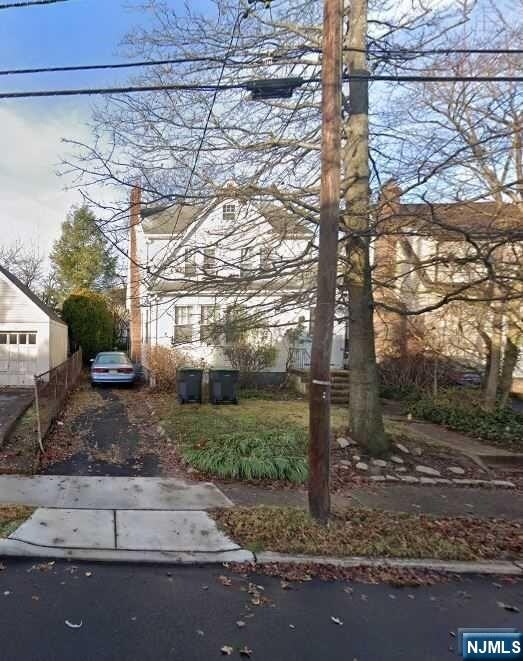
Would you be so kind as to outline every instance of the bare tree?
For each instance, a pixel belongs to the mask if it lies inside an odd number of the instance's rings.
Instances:
[[[0,264],[6,268],[21,281],[24,286],[36,293],[40,293],[44,277],[44,265],[45,259],[43,255],[35,244],[26,244],[19,239],[10,245],[6,245],[0,246]]]
[[[422,280],[431,280],[431,275],[438,266],[447,269],[449,277],[445,287],[429,282],[432,293],[439,293],[439,299],[406,311],[417,314],[427,312],[453,299],[475,303],[485,310],[481,333],[487,344],[489,357],[485,382],[485,408],[493,410],[501,387],[503,403],[507,403],[513,371],[516,366],[520,333],[514,320],[521,318],[523,293],[522,261],[523,257],[523,163],[522,141],[523,121],[521,87],[514,83],[503,83],[494,81],[478,83],[467,81],[410,86],[408,102],[399,105],[404,115],[403,130],[409,128],[412,138],[402,142],[401,160],[406,164],[404,179],[412,199],[414,188],[419,187],[426,207],[425,216],[414,230],[412,224],[397,222],[395,230],[404,242],[409,232],[453,239],[461,244],[459,251],[430,254],[421,259],[405,258],[403,278],[416,271]],[[436,71],[460,77],[518,75],[522,69],[521,57],[498,51],[522,48],[523,42],[523,24],[517,12],[501,12],[495,3],[486,2],[479,5],[480,12],[472,26],[468,25],[459,34],[447,35],[446,48],[450,50],[489,50],[478,54],[448,53],[435,56],[427,73]],[[449,203],[447,207],[428,201],[427,181],[431,182],[430,198],[437,196]],[[461,205],[462,219],[456,219],[456,210]],[[398,286],[390,276],[390,287]]]
[[[216,93],[194,90],[114,97],[95,113],[92,143],[85,145],[72,143],[79,151],[67,164],[76,171],[87,202],[93,205],[88,186],[101,183],[115,188],[115,203],[99,207],[104,219],[98,225],[122,251],[120,234],[129,227],[128,205],[116,196],[140,178],[147,203],[169,206],[177,216],[181,201],[199,214],[205,213],[214,199],[222,199],[227,181],[236,181],[234,196],[265,217],[268,206],[310,232],[307,246],[300,255],[270,263],[264,268],[246,268],[238,279],[220,278],[220,265],[198,276],[172,274],[187,256],[180,253],[180,236],[173,236],[159,268],[145,276],[165,288],[174,284],[196,294],[216,288],[248,301],[255,285],[274,285],[274,293],[254,316],[268,322],[280,311],[308,307],[313,294],[319,211],[320,135],[319,88],[322,5],[321,0],[273,3],[269,10],[258,4],[253,8],[246,1],[216,0],[217,13],[204,15],[194,9],[181,16],[160,2],[151,0],[147,8],[153,18],[153,28],[134,31],[127,40],[128,52],[146,58],[184,57],[186,64],[155,66],[134,81],[160,84],[175,81],[240,85],[254,78],[284,78],[297,75],[311,82],[301,85],[291,100],[274,99],[253,103],[244,91],[236,89]],[[351,383],[352,423],[363,443],[375,438],[377,449],[385,446],[378,398],[372,324],[372,286],[369,249],[381,226],[371,221],[369,205],[369,172],[351,171],[350,159],[346,159],[348,181],[357,177],[359,192],[346,185],[343,192],[349,206],[344,220],[340,219],[340,240],[350,248],[340,267],[339,321],[357,312],[352,338],[367,360]],[[391,49],[408,47],[415,50],[441,41],[456,25],[468,21],[467,10],[457,16],[454,7],[434,10],[415,0],[403,9],[385,0],[376,0],[371,9],[366,43],[373,48],[370,72],[409,70],[410,61],[391,59]],[[383,101],[382,88],[371,88],[370,151],[372,170],[370,186],[380,186],[380,171],[397,170],[401,161],[390,157],[387,145],[404,142],[410,134],[401,123],[395,137]],[[355,122],[351,114],[355,86],[344,85],[345,141],[353,142]],[[248,215],[238,219],[233,235],[224,238],[241,246],[257,221]],[[358,152],[365,157],[366,145],[358,143]],[[297,285],[281,288],[282,279]],[[347,54],[347,64],[354,66],[354,58]],[[193,247],[196,252],[213,246]],[[365,44],[365,33],[360,34],[360,43]],[[346,4],[347,13],[356,2]],[[442,297],[441,305],[453,299]]]

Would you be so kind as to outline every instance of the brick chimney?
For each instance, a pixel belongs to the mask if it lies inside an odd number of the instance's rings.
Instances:
[[[397,256],[397,249],[398,235],[391,233],[399,224],[399,220],[398,216],[401,206],[401,190],[395,181],[392,180],[385,184],[381,191],[378,203],[377,214],[377,226],[376,228],[378,236],[375,244],[375,267],[378,280],[383,280],[394,277],[396,268]]]
[[[397,232],[402,224],[399,215],[401,208],[401,189],[394,180],[390,180],[383,187],[380,193],[377,211],[377,237],[374,248],[374,276],[376,283],[375,297],[377,302],[381,301],[399,307],[403,305],[395,290],[396,284],[394,280],[396,275],[398,261],[399,239]],[[382,310],[375,317],[376,350],[379,360],[387,355],[394,354],[404,355],[406,338],[405,318],[392,312]]]
[[[130,202],[129,252],[129,300],[130,322],[130,347],[131,359],[136,362],[141,362],[142,327],[141,318],[140,283],[140,279],[139,256],[137,244],[137,227],[141,220],[141,186],[135,185],[131,191]]]

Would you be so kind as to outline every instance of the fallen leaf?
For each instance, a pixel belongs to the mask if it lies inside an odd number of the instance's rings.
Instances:
[[[33,601],[39,601],[40,599],[40,597],[35,595],[33,595],[32,598]]]
[[[290,589],[291,589],[291,587],[290,583],[284,580],[280,580],[280,585],[283,590]]]
[[[502,608],[510,612],[517,613],[521,612],[519,608],[513,605],[508,604],[501,602],[497,602],[498,607]]]
[[[81,628],[83,625],[83,620],[81,620],[79,624],[77,624],[73,623],[68,620],[66,620],[65,623],[69,628],[76,629]]]
[[[232,579],[223,575],[218,576],[218,580],[222,585],[227,586],[231,586],[232,584]]]
[[[246,646],[245,646],[239,650],[240,657],[241,656],[250,658],[252,654],[253,653],[251,649],[250,649]]]
[[[340,619],[334,616],[330,616],[332,617],[330,618],[332,622],[340,626],[343,626],[343,621]]]
[[[87,577],[91,577],[92,576],[92,572],[85,572],[85,576]]]
[[[203,637],[204,635],[204,631],[200,629],[199,629],[196,631],[197,635],[198,635]]]
[[[246,623],[244,621],[240,620],[236,622],[236,625],[240,628],[242,628],[246,626]]]
[[[8,596],[12,593],[8,590],[7,590],[3,592],[4,596]]]
[[[344,590],[344,592],[348,594],[352,594],[354,590],[353,589],[352,587],[345,587]]]
[[[230,646],[226,645],[223,645],[220,650],[223,655],[227,655],[229,656],[233,654],[234,648]]]

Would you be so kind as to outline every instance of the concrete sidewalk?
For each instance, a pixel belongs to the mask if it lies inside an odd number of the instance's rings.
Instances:
[[[13,476],[0,476],[0,503],[20,504],[48,508],[106,510],[205,510],[215,508],[232,506],[232,502],[212,483],[194,482],[174,478],[54,476],[35,476],[31,477]]]
[[[68,476],[37,476],[33,477],[1,476],[0,481],[0,503],[22,504],[38,507],[31,517],[6,539],[0,541],[0,555],[15,556],[29,556],[91,560],[151,562],[198,562],[251,561],[254,555],[243,550],[218,529],[214,521],[205,510],[232,506],[232,502],[212,483],[195,483],[173,478],[92,477]]]
[[[33,515],[6,539],[0,541],[0,555],[29,557],[64,558],[83,560],[151,562],[248,562],[253,560],[253,554],[243,550],[218,529],[214,520],[204,511],[186,510],[188,511],[61,509],[38,508]]]

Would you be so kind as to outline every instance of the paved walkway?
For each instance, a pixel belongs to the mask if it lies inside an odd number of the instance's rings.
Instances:
[[[350,492],[350,504],[354,505],[394,511],[431,514],[438,516],[471,516],[479,518],[501,518],[511,520],[523,520],[523,493],[511,490],[479,488],[438,487],[426,486],[420,487],[408,485],[395,485],[390,487],[364,487],[356,488]]]
[[[0,388],[0,447],[2,446],[19,419],[33,402],[34,395],[32,390],[24,389],[6,389]]]
[[[232,505],[231,501],[212,483],[190,482],[178,478],[94,477],[68,476],[36,476],[30,477],[8,476],[0,476],[0,503],[21,504],[52,508],[112,510],[116,509],[149,510],[204,510]]]
[[[393,421],[397,428],[401,428],[406,434],[415,433],[416,440],[451,449],[456,450],[470,457],[474,457],[487,462],[487,464],[490,457],[501,459],[512,460],[516,463],[523,461],[523,455],[473,439],[463,434],[449,430],[441,426],[427,422],[413,421],[409,421],[405,418],[394,418]]]

